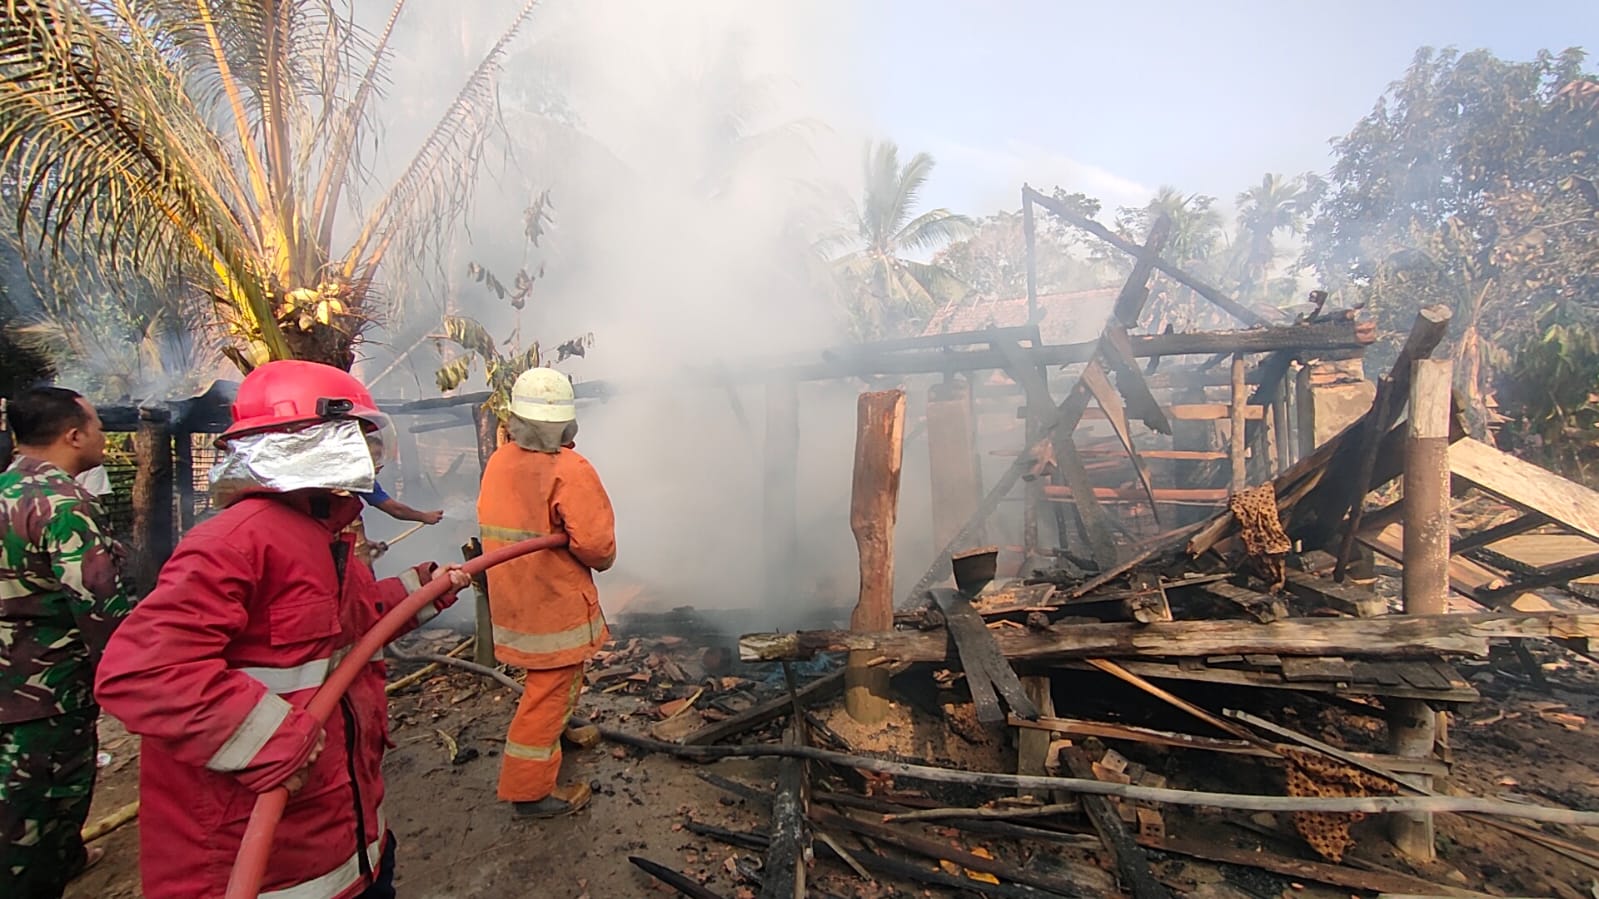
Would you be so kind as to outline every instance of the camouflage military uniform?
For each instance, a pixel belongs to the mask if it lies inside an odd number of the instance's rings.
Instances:
[[[79,835],[88,811],[94,781],[98,708],[92,695],[94,668],[107,639],[130,607],[120,579],[121,550],[110,537],[103,513],[93,496],[55,465],[22,455],[0,477],[0,717],[0,896],[57,897],[85,863],[85,851]]]

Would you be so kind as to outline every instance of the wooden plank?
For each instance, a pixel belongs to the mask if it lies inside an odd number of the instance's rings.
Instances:
[[[1550,519],[1541,513],[1529,512],[1513,520],[1481,531],[1465,535],[1450,542],[1450,551],[1452,555],[1464,554],[1478,548],[1482,548],[1549,523]]]
[[[1055,736],[1046,728],[1022,727],[1016,735],[1017,757],[1017,773],[1021,775],[1048,775],[1049,746]],[[1038,710],[1040,720],[1054,716],[1054,707],[1051,688],[1051,678],[1046,675],[1036,675],[1022,679],[1024,688]],[[1028,719],[1012,715],[1008,720],[1015,726],[1032,724]],[[1026,794],[1032,791],[1018,791]]]
[[[1447,678],[1442,677],[1424,662],[1405,661],[1393,663],[1393,668],[1405,681],[1418,688],[1426,690],[1451,690],[1452,686]]]
[[[1449,562],[1449,577],[1451,589],[1475,603],[1481,592],[1502,586],[1507,583],[1503,575],[1462,556],[1453,556]],[[1375,534],[1362,534],[1361,541],[1377,552],[1394,561],[1403,563],[1402,541],[1403,529],[1401,525],[1392,525]],[[1489,607],[1508,609],[1525,597],[1537,598],[1533,594],[1518,590],[1514,595],[1502,595]]]
[[[993,640],[978,616],[975,628],[969,618],[975,614],[968,602],[962,609],[963,598],[953,590],[934,588],[931,592],[945,618],[951,640],[955,641],[955,652],[961,661],[961,668],[966,674],[966,688],[971,690],[973,703],[977,709],[977,719],[986,725],[995,725],[1004,720],[1004,709],[999,708],[999,695],[988,675],[987,661],[982,657],[983,643]]]
[[[936,588],[929,592],[945,618],[949,636],[954,642],[976,704],[978,720],[985,724],[1001,724],[1007,719],[994,694],[1002,695],[1010,709],[1021,717],[1030,719],[1038,717],[1039,711],[1026,692],[1010,664],[1000,652],[995,637],[964,595],[952,589]]]
[[[1123,660],[1119,663],[1128,671],[1153,680],[1187,681],[1235,686],[1333,695],[1372,696],[1427,700],[1442,703],[1471,703],[1481,698],[1475,689],[1426,690],[1414,687],[1394,675],[1395,684],[1355,684],[1341,685],[1336,682],[1314,681],[1288,682],[1277,672],[1252,669],[1209,668],[1186,670],[1174,664],[1136,660]],[[1061,667],[1079,670],[1091,667],[1077,660],[1056,663]]]
[[[1129,458],[1150,502],[1157,526],[1160,525],[1158,510],[1155,504],[1155,491],[1147,468],[1132,438],[1126,412],[1120,397],[1101,368],[1097,366],[1087,366],[1080,377],[1106,415]]]
[[[1153,488],[1149,495],[1151,501],[1159,503],[1190,502],[1201,503],[1218,503],[1227,500],[1228,490],[1221,488]],[[1092,494],[1098,501],[1117,500],[1128,502],[1139,502],[1143,499],[1131,490],[1106,487],[1092,487]],[[1085,492],[1073,490],[1072,486],[1051,486],[1044,487],[1044,494],[1051,499],[1074,500]],[[1064,454],[1058,454],[1057,459],[1064,472],[1066,464],[1063,460]]]
[[[1537,512],[1595,540],[1599,540],[1599,493],[1547,470],[1509,455],[1471,438],[1467,438],[1452,444],[1449,456],[1451,474],[1492,495],[1528,511]]]
[[[1282,668],[1282,658],[1278,656],[1270,654],[1249,654],[1244,657],[1246,664],[1259,668]]]
[[[1450,614],[1434,615],[1287,619],[1268,624],[1234,620],[1156,622],[1146,625],[1122,623],[1060,624],[1037,630],[1007,628],[990,632],[1006,659],[1040,659],[1086,657],[1136,658],[1170,655],[1177,646],[1190,655],[1261,653],[1308,656],[1334,655],[1358,646],[1362,657],[1408,657],[1446,654],[1484,656],[1490,639],[1519,638],[1572,639],[1599,635],[1599,612],[1586,610],[1571,612]],[[747,634],[740,638],[740,655],[744,662],[807,658],[820,651],[867,651],[895,661],[944,661],[947,657],[947,635],[936,631],[862,633],[831,631]]]
[[[1259,623],[1268,623],[1289,617],[1289,611],[1286,604],[1281,597],[1259,593],[1224,582],[1207,585],[1204,591],[1226,603],[1237,606]]]
[[[1354,672],[1349,662],[1342,657],[1330,656],[1328,657],[1290,657],[1282,659],[1281,669],[1284,679],[1291,682],[1312,681],[1354,682]]]
[[[1479,590],[1476,596],[1483,604],[1492,605],[1497,600],[1529,590],[1550,586],[1563,585],[1599,573],[1599,552],[1535,571],[1530,574],[1514,578],[1510,584],[1501,587]]]
[[[1170,420],[1152,394],[1136,361],[1126,328],[1118,321],[1106,325],[1101,338],[1102,354],[1108,368],[1117,374],[1117,389],[1125,399],[1128,417],[1139,419],[1152,430],[1167,435],[1171,434]]]
[[[1385,614],[1388,610],[1387,602],[1374,594],[1370,589],[1348,583],[1340,583],[1292,569],[1288,569],[1286,587],[1296,595],[1324,603],[1329,607],[1359,617],[1371,617]]]
[[[1397,686],[1404,683],[1403,679],[1385,663],[1357,659],[1350,662],[1355,682],[1359,684],[1377,684],[1389,686]]]

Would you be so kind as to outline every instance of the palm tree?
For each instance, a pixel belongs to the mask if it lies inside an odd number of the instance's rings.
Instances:
[[[905,258],[905,254],[931,252],[954,240],[969,236],[975,229],[970,219],[940,207],[915,216],[918,196],[936,163],[930,155],[920,152],[901,167],[896,144],[887,141],[866,147],[864,190],[849,230],[839,241],[857,248],[834,262],[852,304],[856,328],[861,336],[876,337],[920,321],[944,301],[958,297],[964,288],[958,278],[941,266]]]
[[[1321,179],[1311,173],[1290,179],[1278,174],[1264,174],[1260,184],[1240,193],[1236,198],[1239,228],[1247,235],[1248,245],[1239,293],[1245,295],[1266,285],[1271,267],[1279,253],[1272,240],[1278,231],[1285,231],[1291,236],[1303,235],[1310,215],[1323,187]]]
[[[415,263],[453,225],[467,201],[479,151],[493,116],[493,80],[508,43],[530,15],[536,0],[525,1],[393,184],[369,202],[356,227],[340,229],[340,214],[371,177],[359,151],[374,122],[370,106],[384,77],[388,43],[407,0],[397,0],[376,35],[363,31],[336,0],[9,0],[0,22],[0,161],[15,202],[17,231],[25,244],[67,258],[93,258],[98,270],[198,296],[227,335],[223,352],[245,371],[267,359],[302,358],[350,368],[361,332],[382,315],[375,288],[380,268],[391,257]],[[335,234],[353,235],[335,251]]]

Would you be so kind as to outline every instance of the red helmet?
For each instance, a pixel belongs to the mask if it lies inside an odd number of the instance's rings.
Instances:
[[[368,390],[352,375],[335,367],[307,361],[285,360],[268,362],[256,368],[243,379],[232,407],[233,423],[220,439],[224,441],[247,433],[287,429],[293,426],[341,418],[361,419],[381,431],[388,424],[388,418],[378,410]]]

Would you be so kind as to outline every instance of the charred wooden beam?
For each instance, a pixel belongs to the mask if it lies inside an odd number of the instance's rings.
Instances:
[[[793,707],[793,697],[784,695],[760,703],[723,721],[713,722],[685,736],[681,742],[687,745],[710,745],[746,732],[790,713]],[[829,700],[844,690],[844,671],[840,669],[824,676],[799,689],[796,694],[803,705]]]
[[[1186,273],[1176,264],[1157,258],[1153,265],[1180,284],[1189,288],[1202,297],[1226,311],[1245,324],[1254,325],[1263,323],[1264,319],[1260,314],[1225,295],[1221,291]],[[1030,188],[1024,188],[1023,196],[1071,224],[1090,233],[1120,250],[1135,256],[1140,252],[1138,246],[1118,236],[1097,222]]]
[[[948,860],[968,869],[988,873],[1004,880],[1063,896],[1085,896],[1096,895],[1088,884],[1075,882],[1062,875],[1040,873],[1011,865],[1003,861],[978,855],[950,845],[945,840],[935,840],[916,835],[905,828],[870,822],[853,816],[813,807],[810,819],[820,826],[848,831],[868,837],[873,840],[934,861]]]
[[[776,792],[773,798],[770,839],[762,864],[763,880],[760,899],[803,899],[806,895],[806,847],[809,837],[806,825],[805,787],[806,783],[805,759],[787,756],[780,761]],[[791,719],[785,743],[798,747],[804,722]]]
[[[174,549],[174,515],[173,445],[169,411],[163,407],[139,409],[139,423],[133,441],[137,467],[132,495],[133,514],[134,584],[141,595],[153,589],[160,570]]]
[[[1008,660],[1097,657],[1126,658],[1170,656],[1176,646],[1186,655],[1261,654],[1324,656],[1355,651],[1367,657],[1398,657],[1439,654],[1485,656],[1488,640],[1516,638],[1572,639],[1599,636],[1599,612],[1540,612],[1425,615],[1338,619],[1290,619],[1267,624],[1235,620],[1154,622],[1148,625],[1120,623],[1052,626],[1041,630],[1002,629],[992,632],[1001,652]],[[748,634],[740,638],[740,656],[745,662],[802,659],[823,651],[859,651],[890,660],[914,662],[942,661],[948,659],[948,637],[943,631],[889,632],[869,634],[836,631]]]
[[[1003,696],[1007,706],[1020,717],[1029,719],[1038,717],[1038,710],[1026,693],[1019,679],[1000,651],[992,633],[964,595],[954,590],[935,588],[929,592],[945,618],[949,636],[954,643],[975,702],[979,721],[985,724],[1001,724],[1007,719],[995,695]]]
[[[1291,593],[1319,602],[1337,611],[1363,618],[1385,614],[1388,610],[1386,601],[1377,596],[1370,590],[1347,583],[1341,584],[1337,582],[1300,571],[1289,569],[1287,573],[1286,587]]]
[[[1279,597],[1255,592],[1227,583],[1213,583],[1204,587],[1205,592],[1225,603],[1238,608],[1260,623],[1265,624],[1288,618],[1289,614],[1286,603]]]
[[[1035,722],[1012,716],[1009,722],[1012,726],[1029,730],[1138,743],[1165,748],[1190,749],[1282,761],[1282,750],[1293,748],[1287,744],[1278,744],[1273,751],[1244,740],[1209,737],[1122,724],[1071,718],[1041,717]],[[1397,772],[1443,775],[1448,773],[1449,765],[1433,759],[1418,759],[1370,753],[1349,753],[1357,758],[1384,766],[1389,770]]]
[[[1487,547],[1510,537],[1518,535],[1550,523],[1551,519],[1541,513],[1530,512],[1502,524],[1452,540],[1450,544],[1450,555],[1459,555],[1469,553],[1477,549]]]
[[[1138,358],[1244,352],[1357,350],[1365,348],[1377,338],[1374,326],[1364,322],[1327,322],[1243,330],[1131,336],[1129,342],[1133,355]],[[883,354],[868,354],[831,361],[734,372],[734,376],[753,379],[821,380],[878,375],[948,373],[1003,369],[1007,361],[998,351],[989,350],[928,350]],[[1088,362],[1097,350],[1098,340],[1091,342],[1030,347],[1026,350],[1032,364],[1054,366]]]
[[[1599,573],[1599,552],[1538,569],[1535,573],[1517,578],[1507,585],[1477,591],[1476,595],[1483,604],[1492,606],[1505,598],[1526,591],[1549,586],[1562,585]]]
[[[1136,899],[1172,899],[1172,892],[1155,877],[1148,857],[1128,832],[1109,800],[1102,796],[1082,795],[1079,800],[1111,859],[1123,887]],[[1080,747],[1069,746],[1062,749],[1062,754],[1073,776],[1086,779],[1094,776],[1091,762]]]

